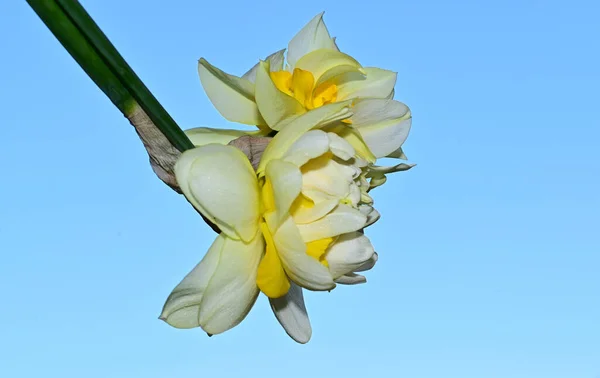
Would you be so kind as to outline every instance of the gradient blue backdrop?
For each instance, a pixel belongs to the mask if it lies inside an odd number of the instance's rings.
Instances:
[[[383,218],[368,232],[380,255],[380,263],[368,275],[369,284],[306,296],[315,334],[308,345],[297,345],[286,337],[262,296],[246,320],[228,333],[210,338],[199,330],[179,331],[156,319],[166,297],[183,276],[198,262],[215,236],[190,206],[152,174],[145,152],[133,129],[69,56],[24,1],[3,1],[0,6],[0,171],[0,377],[290,377],[525,378],[600,378],[600,170],[598,165],[600,78],[598,3],[593,1],[479,1],[241,2],[87,0],[82,2],[145,82],[182,127],[229,126],[212,107],[200,85],[195,66],[201,55],[228,72],[241,74],[263,56],[286,46],[289,39],[318,12],[325,10],[325,21],[342,48],[363,63],[398,71],[397,98],[411,106],[415,121],[404,151],[419,166],[408,172],[395,175],[374,194]]]

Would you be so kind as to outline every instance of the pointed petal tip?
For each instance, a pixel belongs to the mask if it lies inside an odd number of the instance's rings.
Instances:
[[[294,338],[292,337],[293,340],[298,343],[303,345],[308,343],[310,340],[311,339],[311,335],[309,335],[305,338],[300,338],[298,337]]]

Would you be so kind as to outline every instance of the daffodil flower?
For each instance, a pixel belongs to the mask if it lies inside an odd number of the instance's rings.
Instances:
[[[359,156],[371,163],[382,157],[400,158],[404,157],[401,147],[408,135],[411,124],[411,112],[406,105],[393,99],[397,73],[374,67],[363,67],[352,57],[340,51],[324,24],[322,13],[312,19],[288,44],[286,60],[283,49],[271,54],[240,77],[223,72],[203,58],[199,60],[199,75],[203,86],[209,98],[218,111],[228,120],[250,125],[256,125],[264,133],[283,130],[294,118],[316,108],[342,101],[353,100],[353,115],[329,131],[336,133],[355,147]],[[388,173],[395,172],[393,167],[386,167]]]
[[[380,215],[372,208],[373,201],[367,192],[366,172],[367,162],[359,156],[352,145],[335,133],[327,132],[327,128],[351,116],[353,111],[350,100],[324,105],[295,118],[273,138],[266,148],[256,170],[241,151],[218,140],[183,153],[175,167],[176,178],[184,194],[197,210],[219,227],[221,231],[203,259],[177,286],[166,301],[161,318],[174,327],[181,328],[200,327],[209,334],[221,333],[239,324],[251,309],[260,291],[267,296],[275,316],[288,334],[297,342],[304,343],[310,339],[312,332],[301,290],[326,291],[333,290],[337,284],[356,284],[366,281],[358,272],[370,269],[376,262],[377,256],[363,229],[377,220]]]

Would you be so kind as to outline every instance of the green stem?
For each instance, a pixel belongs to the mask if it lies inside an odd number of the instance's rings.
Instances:
[[[192,144],[185,134],[143,83],[80,4],[74,0],[26,0],[59,41],[90,77],[124,115],[130,116],[137,103],[143,109],[155,125],[164,135],[174,147],[181,151],[193,148]]]

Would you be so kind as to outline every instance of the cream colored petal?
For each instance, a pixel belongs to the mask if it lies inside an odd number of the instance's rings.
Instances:
[[[291,146],[285,153],[283,156],[283,160],[294,164],[300,167],[310,160],[325,154],[330,149],[330,139],[326,133],[320,130],[310,130],[303,135],[296,141]]]
[[[302,290],[299,286],[292,282],[289,291],[285,296],[275,299],[269,298],[271,307],[277,319],[288,335],[295,341],[299,343],[304,344],[310,340],[312,333],[312,329],[305,305]]]
[[[202,57],[199,61],[198,70],[201,82],[209,98],[217,110],[229,121],[252,125],[259,125],[265,123],[259,112],[254,97],[254,84],[246,79],[241,78],[228,74],[213,66]]]
[[[330,272],[334,279],[338,278],[349,273],[353,272],[369,260],[374,255],[374,249],[369,239],[362,232],[352,232],[342,235],[330,246],[325,256],[329,264]]]
[[[338,99],[343,100],[351,98],[388,98],[392,92],[396,83],[398,73],[374,67],[365,67],[364,70],[366,74],[364,75],[360,73],[352,72],[336,77],[334,80],[338,90]]]
[[[339,199],[343,199],[350,194],[350,185],[353,181],[354,168],[348,165],[339,163],[333,159],[326,160],[325,162],[321,159],[310,161],[302,167],[302,192],[310,190],[318,190]]]
[[[256,236],[248,243],[242,241],[226,238],[221,253],[218,265],[208,284],[200,303],[199,322],[204,331],[210,334],[219,334],[232,328],[241,322],[246,316],[256,301],[259,291],[256,281],[258,266],[265,249],[264,238],[257,232]]]
[[[367,165],[376,161],[376,157],[368,147],[359,131],[355,128],[346,124],[338,124],[336,125],[331,125],[325,128],[324,131],[335,133],[351,145],[354,149],[356,154],[355,158],[356,160],[354,164],[358,166]],[[361,159],[365,164],[357,164]]]
[[[202,260],[175,288],[169,296],[163,308],[160,318],[175,328],[192,328],[200,326],[199,320],[200,304],[205,291],[211,278],[215,272],[219,261],[221,252],[225,243],[225,237],[222,233],[215,240]]]
[[[328,269],[312,257],[306,254],[306,245],[300,234],[296,225],[290,215],[274,234],[274,240],[276,248],[286,273],[290,279],[302,287],[312,290],[321,291],[334,289],[335,285]],[[267,217],[267,222],[270,228],[274,221],[273,217]]]
[[[270,63],[270,71],[279,71],[283,70],[284,59],[285,60],[284,56],[285,48],[272,54],[265,58],[265,61]],[[241,78],[246,79],[253,83],[256,81],[256,73],[260,65],[260,62],[255,65],[247,72]]]
[[[404,142],[408,136],[411,124],[411,114],[409,108],[405,105],[397,101],[382,99],[361,99],[356,102],[353,110],[355,113],[352,119],[352,126],[356,128],[369,148],[377,158],[382,158],[398,149]]]
[[[213,143],[226,145],[231,141],[245,135],[258,136],[264,135],[262,131],[247,131],[231,129],[220,129],[204,127],[199,127],[185,130],[185,134],[196,147]]]
[[[270,70],[268,62],[260,62],[259,67],[256,72],[256,87],[255,91],[256,101],[259,111],[269,127],[274,130],[280,130],[279,123],[287,118],[296,115],[306,113],[306,108],[294,98],[281,91],[276,87],[269,74]]]
[[[267,166],[266,171],[266,176],[272,185],[275,204],[276,221],[274,229],[277,229],[285,218],[289,216],[289,210],[292,204],[301,192],[302,182],[302,175],[299,168],[294,164],[280,160],[271,160]]]
[[[346,205],[341,204],[329,214],[318,220],[309,224],[302,224],[296,225],[304,242],[309,242],[326,238],[340,235],[362,229],[366,222],[367,217],[358,210]]]
[[[323,12],[316,16],[293,37],[288,46],[287,60],[291,69],[295,68],[296,62],[303,56],[315,50],[322,49],[328,49],[337,50],[336,46],[327,29],[323,20]]]
[[[336,207],[340,203],[339,199],[334,198],[332,199],[327,199],[319,201],[314,201],[316,202],[314,206],[310,208],[303,208],[296,211],[292,214],[295,223],[300,224],[305,224],[313,222],[325,216]]]
[[[265,150],[257,170],[259,175],[263,173],[268,162],[273,159],[279,159],[283,157],[290,148],[303,134],[312,129],[325,127],[333,123],[348,118],[353,114],[350,108],[351,101],[344,101],[325,105],[304,114],[296,118],[279,132],[275,136],[271,141]]]
[[[215,144],[211,144],[185,151],[178,160],[175,166],[175,173],[177,181],[183,193],[193,206],[215,224],[228,236],[235,239],[240,238],[249,242],[254,236],[258,228],[259,212],[259,194],[258,183],[253,169],[247,157],[239,150],[234,147]]]
[[[302,194],[313,201],[314,203],[318,203],[332,201],[338,203],[340,202],[340,198],[327,193],[323,192],[319,190],[307,188],[302,188]],[[305,222],[296,222],[299,223],[307,223]],[[316,218],[318,219],[322,217]]]
[[[336,134],[334,133],[327,133],[329,140],[330,151],[336,156],[342,160],[346,161],[350,159],[355,155],[355,151],[353,147],[345,140]]]
[[[340,284],[349,285],[353,285],[365,283],[367,282],[366,278],[364,276],[354,273],[350,273],[348,274],[340,277],[335,280],[336,283]]]
[[[315,79],[315,87],[342,74],[347,74],[351,72],[360,73],[365,73],[360,63],[350,56],[335,50],[325,49],[320,49],[311,52],[303,56],[297,62],[295,67],[312,73]]]

